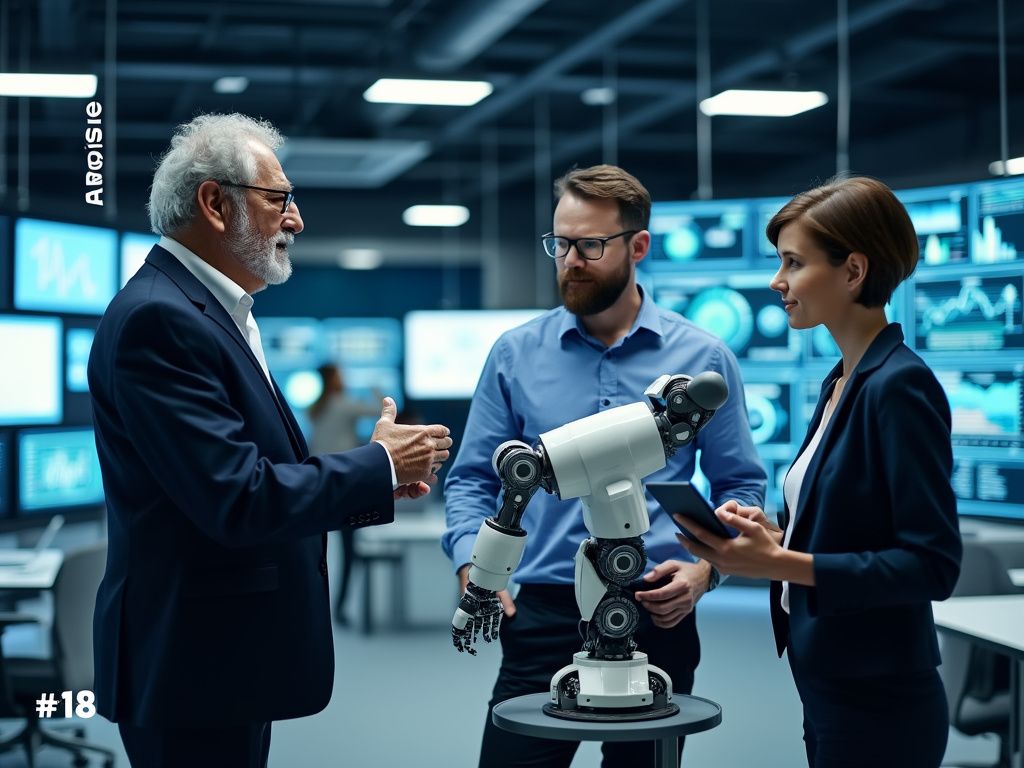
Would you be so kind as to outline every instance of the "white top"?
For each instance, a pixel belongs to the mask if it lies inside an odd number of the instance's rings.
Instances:
[[[249,345],[261,367],[268,381],[271,381],[270,373],[265,359],[258,327],[251,311],[254,302],[251,296],[232,280],[178,242],[165,235],[160,238],[158,245],[169,252],[210,291],[232,318]]]
[[[822,436],[828,424],[832,411],[831,397],[824,409],[819,425],[804,451],[798,457],[791,467],[784,481],[784,497],[790,512],[790,519],[784,536],[783,547],[788,549],[791,539],[795,521],[799,513],[798,502],[802,485],[808,466],[818,447]],[[781,607],[789,614],[789,582],[785,580],[782,584]]]

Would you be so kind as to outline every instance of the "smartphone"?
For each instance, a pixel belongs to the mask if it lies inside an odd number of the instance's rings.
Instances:
[[[720,521],[709,502],[687,480],[678,482],[649,482],[646,487],[669,515],[679,514],[692,519],[716,535],[725,538],[737,537],[738,532]],[[683,534],[691,540],[700,542],[698,538],[672,517],[673,521]]]

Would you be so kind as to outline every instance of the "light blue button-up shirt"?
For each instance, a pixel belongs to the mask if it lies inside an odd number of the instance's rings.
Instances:
[[[729,399],[694,442],[676,452],[663,469],[644,478],[642,482],[691,480],[700,449],[700,468],[709,481],[715,507],[729,499],[763,508],[767,478],[751,437],[738,362],[723,341],[678,314],[659,308],[644,294],[640,312],[629,333],[609,348],[586,333],[576,316],[559,307],[503,335],[493,346],[474,395],[463,438],[445,484],[447,528],[441,542],[456,568],[468,563],[482,520],[494,515],[500,503],[501,484],[490,462],[495,447],[508,440],[521,440],[534,446],[540,434],[586,416],[645,399],[643,393],[662,374],[720,372],[729,386]],[[578,499],[563,501],[539,489],[529,504],[521,524],[528,535],[527,547],[513,579],[519,583],[573,584],[574,556],[581,542],[590,536],[583,522],[582,504]],[[651,529],[644,537],[650,567],[670,559],[693,561],[675,538],[675,524],[648,493]]]

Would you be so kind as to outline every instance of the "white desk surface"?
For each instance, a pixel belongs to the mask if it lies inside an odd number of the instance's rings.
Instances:
[[[0,565],[0,589],[48,589],[52,587],[64,558],[64,551],[59,549],[45,549],[26,565]]]
[[[935,621],[938,628],[948,630],[998,647],[1008,654],[1024,659],[1024,595],[954,597],[932,604]]]

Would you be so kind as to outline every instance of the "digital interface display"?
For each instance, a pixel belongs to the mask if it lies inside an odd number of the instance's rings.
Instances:
[[[88,392],[87,370],[89,357],[95,334],[95,330],[90,328],[73,328],[67,330],[65,345],[65,368],[66,386],[69,392],[78,393]]]
[[[1024,362],[1020,362],[1012,370],[968,371],[938,369],[934,371],[948,398],[952,415],[952,438],[954,446],[1021,449],[1024,444]]]
[[[473,395],[491,347],[501,334],[542,314],[543,310],[440,310],[436,311],[414,311],[406,314],[404,322],[405,348],[405,392],[410,399],[468,399]]]
[[[957,457],[954,461],[952,483],[961,511],[998,517],[1012,517],[1024,519],[1024,460],[1019,461]]]
[[[757,219],[755,236],[758,244],[758,255],[763,258],[775,260],[779,257],[776,248],[768,239],[766,235],[766,227],[777,212],[788,202],[790,198],[775,198],[757,201]]]
[[[403,357],[402,336],[402,323],[394,318],[333,318],[322,321],[326,358],[344,368],[359,366],[400,367]]]
[[[11,256],[9,218],[0,215],[0,310],[7,311],[11,309],[11,277],[13,272]]]
[[[0,315],[0,425],[59,424],[63,417],[63,372],[62,361],[63,323],[59,318],[32,316]]]
[[[0,431],[0,516],[7,516],[10,512],[12,507],[10,495],[10,449],[10,433],[6,431]]]
[[[924,280],[922,275],[914,284],[915,346],[918,350],[936,351],[986,351],[1024,348],[1024,333],[1022,329],[1022,295],[1024,291],[1024,274],[1002,275],[970,275],[957,280]]]
[[[323,363],[325,359],[323,329],[320,321],[312,318],[297,318],[267,317],[257,319],[263,351],[269,369],[274,374],[281,370],[308,369],[315,373],[317,367]]]
[[[104,503],[102,479],[92,429],[61,429],[42,431],[23,431],[18,436],[19,508],[25,512],[71,507],[98,506]]]
[[[128,232],[121,235],[120,248],[120,284],[122,288],[144,263],[147,256],[152,248],[160,239],[158,235]]]
[[[754,445],[777,444],[784,444],[792,442],[793,438],[791,410],[791,385],[787,383],[752,383],[746,382],[744,386],[746,404]]]
[[[968,262],[969,222],[969,193],[967,187],[940,187],[937,188],[901,191],[895,193],[908,212],[918,237],[920,258],[923,264],[929,266],[963,263]]]
[[[15,223],[14,309],[101,315],[118,288],[117,232],[109,229],[22,218]]]
[[[1024,180],[1016,180],[976,186],[977,202],[977,217],[972,235],[972,252],[971,261],[977,264],[991,264],[1024,259]]]
[[[652,204],[650,222],[651,244],[649,252],[643,261],[644,267],[654,270],[702,261],[715,261],[725,259],[739,259],[744,258],[750,217],[750,207],[745,201],[708,201],[704,202],[669,202]]]
[[[737,357],[757,361],[795,361],[800,357],[802,346],[801,340],[790,331],[788,318],[778,293],[767,286],[772,274],[730,275],[726,281],[682,275],[657,274],[652,276],[652,298],[659,306],[683,315],[699,326],[721,337]]]

